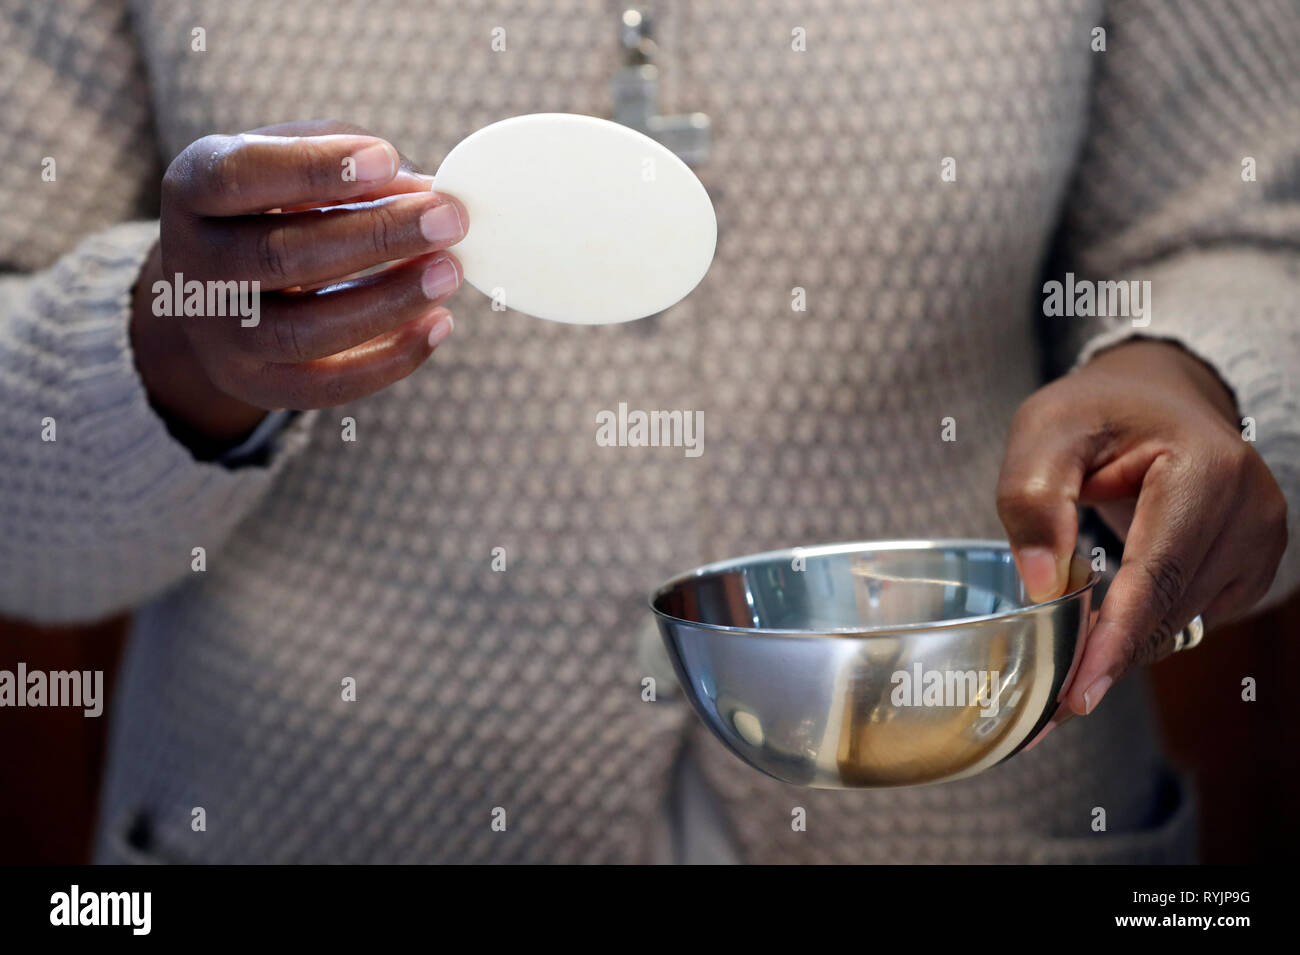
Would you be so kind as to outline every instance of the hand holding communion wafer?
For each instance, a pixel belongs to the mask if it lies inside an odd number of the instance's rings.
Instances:
[[[339,404],[378,390],[411,372],[451,330],[451,315],[438,306],[465,279],[494,300],[492,306],[577,325],[624,322],[661,312],[688,294],[705,275],[714,255],[718,227],[708,192],[683,161],[654,139],[618,124],[586,115],[544,113],[509,118],[476,131],[448,153],[435,178],[420,176],[388,144],[342,124],[288,124],[233,137],[207,136],[188,147],[170,166],[163,187],[162,238],[136,289],[131,336],[142,376],[155,404],[195,443],[225,444],[250,430],[268,408],[313,408]],[[169,275],[197,283],[255,282],[270,294],[257,321],[162,322],[149,309],[148,291],[163,288]],[[466,238],[470,209],[479,226],[453,257],[442,251]],[[356,278],[353,273],[398,260],[407,261],[380,274]]]
[[[221,450],[252,429],[270,408],[318,408],[353,400],[388,386],[420,366],[452,329],[451,314],[439,305],[459,287],[463,272],[447,248],[465,236],[469,217],[459,201],[431,192],[431,178],[418,173],[388,142],[341,123],[311,122],[269,127],[234,136],[208,136],[193,143],[173,161],[162,183],[161,236],[135,290],[131,335],[138,367],[153,402],[197,450]],[[174,281],[206,283],[258,282],[258,312],[255,324],[232,315],[157,316],[157,290]],[[355,274],[391,262],[400,264],[364,277]]]

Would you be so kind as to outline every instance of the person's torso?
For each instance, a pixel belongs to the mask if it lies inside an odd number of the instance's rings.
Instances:
[[[452,299],[457,331],[426,368],[377,396],[318,415],[310,444],[202,575],[142,614],[124,681],[108,825],[126,812],[145,812],[166,855],[217,860],[625,860],[645,857],[647,828],[688,715],[680,701],[642,701],[648,591],[665,576],[698,563],[762,549],[849,539],[998,535],[993,495],[1005,427],[1039,372],[1032,312],[1035,282],[1085,123],[1095,2],[699,3],[656,2],[662,114],[702,111],[711,118],[712,154],[697,169],[718,210],[717,258],[699,288],[665,314],[619,327],[571,327],[499,311],[469,286]],[[566,111],[609,116],[619,7],[608,3],[230,2],[219,4],[140,0],[133,6],[150,76],[165,161],[198,136],[324,116],[365,125],[431,172],[455,143],[484,124],[523,112]],[[597,439],[597,414],[678,410],[701,426],[696,448],[608,446]],[[189,810],[207,800],[210,833],[195,838]],[[205,52],[192,50],[193,29],[205,30]],[[491,827],[496,808],[506,810],[506,832]]]

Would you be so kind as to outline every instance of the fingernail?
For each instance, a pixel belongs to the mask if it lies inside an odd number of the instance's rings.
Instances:
[[[1031,601],[1040,602],[1056,596],[1057,566],[1056,560],[1050,549],[1038,547],[1028,547],[1019,551],[1020,570],[1025,589]]]
[[[454,328],[454,322],[451,313],[445,311],[445,314],[434,324],[429,333],[428,340],[429,347],[433,348],[438,346],[441,342],[447,338]]]
[[[362,149],[351,157],[353,161],[353,171],[357,179],[364,182],[387,181],[395,175],[398,167],[398,156],[395,149],[387,143],[376,143]]]
[[[1098,679],[1084,692],[1085,714],[1090,714],[1100,702],[1112,684],[1112,678],[1108,675]]]
[[[420,220],[420,230],[425,239],[431,243],[450,244],[464,238],[465,232],[458,208],[454,202],[443,202],[422,214]]]
[[[435,300],[450,294],[456,290],[460,283],[460,271],[454,259],[449,256],[439,259],[430,265],[424,272],[421,279],[423,291],[427,298]]]

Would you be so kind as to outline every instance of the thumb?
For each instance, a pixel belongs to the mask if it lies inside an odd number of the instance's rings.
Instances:
[[[1075,436],[1076,429],[1064,425],[1058,416],[1033,413],[1033,405],[1027,401],[1012,423],[997,489],[997,509],[1008,536],[1020,575],[1030,600],[1039,603],[1063,595],[1067,586],[1071,559],[1077,543],[1078,525],[1077,503],[1087,466],[1085,441]]]

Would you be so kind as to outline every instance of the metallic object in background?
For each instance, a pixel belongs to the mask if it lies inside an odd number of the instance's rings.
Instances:
[[[653,23],[642,9],[631,7],[622,12],[619,23],[619,35],[623,64],[612,81],[613,121],[628,126],[657,140],[691,166],[703,163],[709,157],[711,142],[710,117],[700,112],[663,116],[657,115],[659,88],[658,68],[652,63],[657,51],[653,38]]]
[[[1076,554],[1066,595],[1044,604],[1028,605],[1007,543],[993,541],[906,541],[833,545],[771,552],[709,565],[663,584],[650,601],[679,680],[698,715],[731,750],[752,766],[786,782],[820,788],[895,787],[952,780],[979,773],[1017,752],[1047,723],[1076,664],[1099,576]]]

